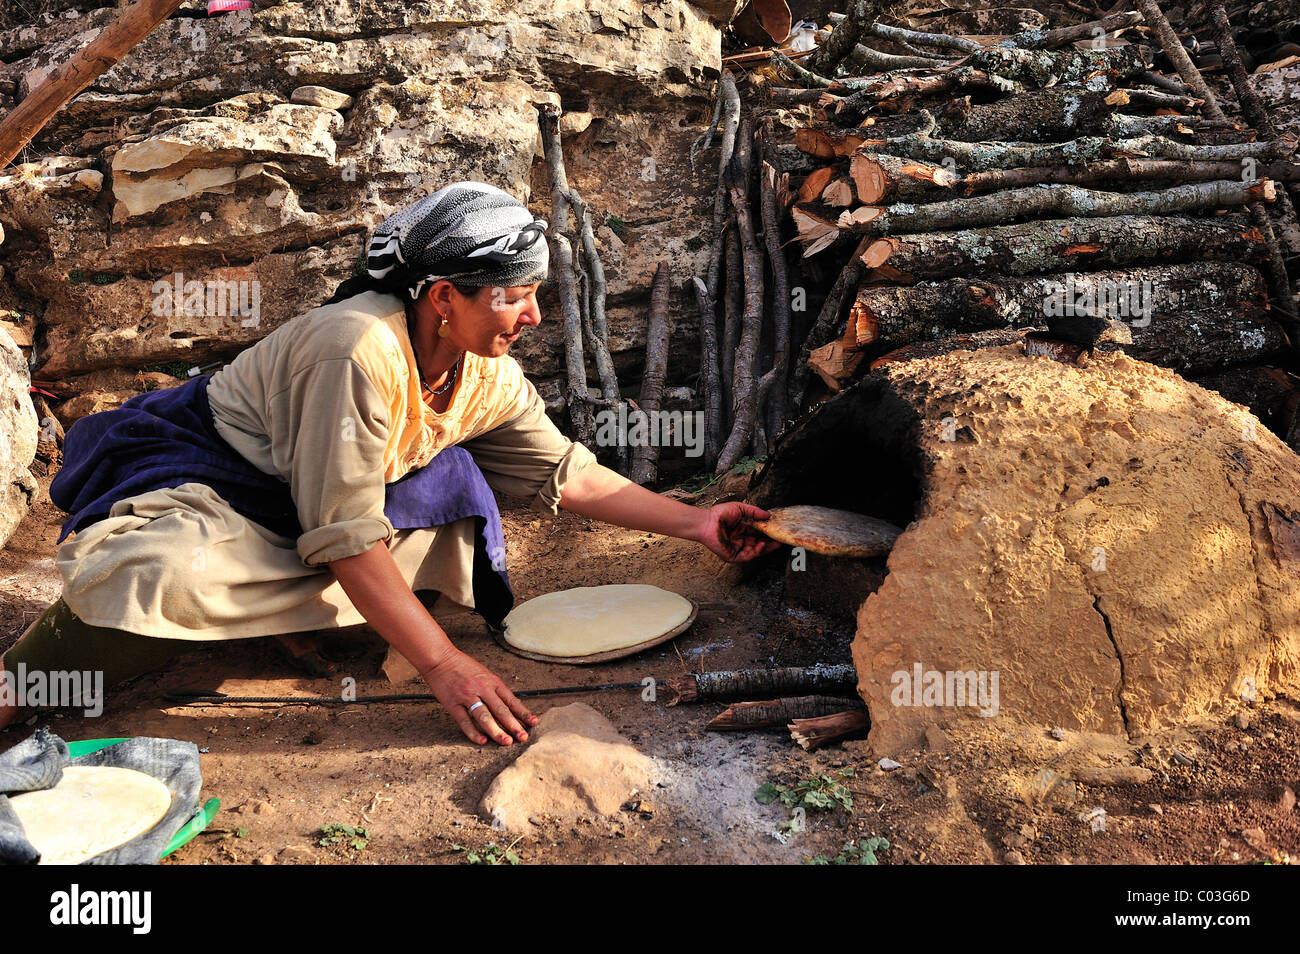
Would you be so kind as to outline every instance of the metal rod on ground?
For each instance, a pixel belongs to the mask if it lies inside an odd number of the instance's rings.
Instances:
[[[439,702],[433,693],[416,693],[361,695],[348,699],[336,696],[231,696],[221,693],[182,692],[166,694],[165,699],[178,705],[282,704],[325,705],[377,704],[413,702]],[[642,690],[647,687],[644,681],[565,687],[556,687],[527,690],[512,690],[514,695],[531,697],[590,692],[625,690]]]

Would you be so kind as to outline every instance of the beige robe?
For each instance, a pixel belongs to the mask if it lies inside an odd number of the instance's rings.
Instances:
[[[56,556],[66,604],[86,622],[156,637],[205,641],[260,636],[352,625],[365,622],[330,571],[328,562],[364,552],[382,539],[412,590],[433,590],[455,604],[472,607],[473,518],[440,527],[396,530],[383,513],[384,485],[425,464],[443,447],[458,444],[470,452],[494,491],[527,499],[533,509],[555,514],[565,482],[596,459],[588,449],[565,438],[546,415],[543,402],[514,359],[466,356],[448,411],[441,415],[424,405],[400,300],[390,296],[368,293],[314,310],[280,327],[212,377],[207,390],[216,429],[246,460],[289,483],[303,532],[297,539],[281,536],[241,516],[211,488],[196,481],[116,501],[107,516],[63,542]]]

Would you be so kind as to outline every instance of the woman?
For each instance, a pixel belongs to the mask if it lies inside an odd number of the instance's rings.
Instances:
[[[536,718],[492,672],[454,646],[415,593],[424,591],[476,610],[497,626],[512,606],[499,515],[491,490],[530,497],[532,507],[556,514],[557,507],[614,524],[697,541],[728,561],[748,560],[777,547],[748,525],[764,511],[734,502],[702,511],[648,491],[598,464],[588,449],[565,438],[546,417],[542,400],[508,350],[525,328],[541,323],[535,292],[548,271],[545,225],[502,189],[464,181],[441,189],[382,222],[369,243],[366,276],[345,281],[325,304],[285,324],[220,370],[176,388],[137,396],[118,409],[81,419],[65,435],[65,465],[50,486],[51,499],[68,513],[56,561],[64,581],[63,594],[0,660],[4,670],[103,670],[106,685],[149,671],[199,641],[297,633],[366,622],[410,661],[468,738],[478,743],[524,741]],[[0,729],[16,715],[14,707],[0,707]]]

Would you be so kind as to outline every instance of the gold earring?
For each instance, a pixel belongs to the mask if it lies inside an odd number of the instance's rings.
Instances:
[[[441,322],[438,328],[437,333],[440,338],[446,338],[450,333],[449,325],[446,316],[440,315]]]

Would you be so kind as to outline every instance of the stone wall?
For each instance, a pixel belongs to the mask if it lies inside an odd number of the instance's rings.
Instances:
[[[65,399],[94,389],[104,399],[77,404],[81,412],[107,407],[144,388],[134,373],[229,359],[282,323],[322,302],[359,263],[368,231],[389,214],[453,180],[478,179],[507,189],[549,220],[550,203],[536,122],[537,103],[561,103],[570,182],[590,205],[609,282],[611,344],[628,393],[636,395],[650,279],[661,258],[673,268],[674,347],[669,383],[682,384],[694,371],[695,318],[681,283],[704,268],[716,158],[713,151],[692,171],[686,153],[712,117],[712,90],[720,69],[720,30],[741,4],[732,0],[585,0],[428,0],[396,4],[385,0],[257,1],[255,11],[207,18],[202,0],[189,0],[132,52],[67,105],[0,180],[0,225],[9,233],[0,251],[0,311],[18,311],[32,336],[32,377]],[[117,9],[80,0],[41,0],[42,21],[0,31],[0,116],[116,16]],[[541,298],[545,321],[514,348],[525,369],[552,395],[564,365],[558,306],[550,288]],[[166,307],[178,277],[183,282],[215,283],[200,312]]]

